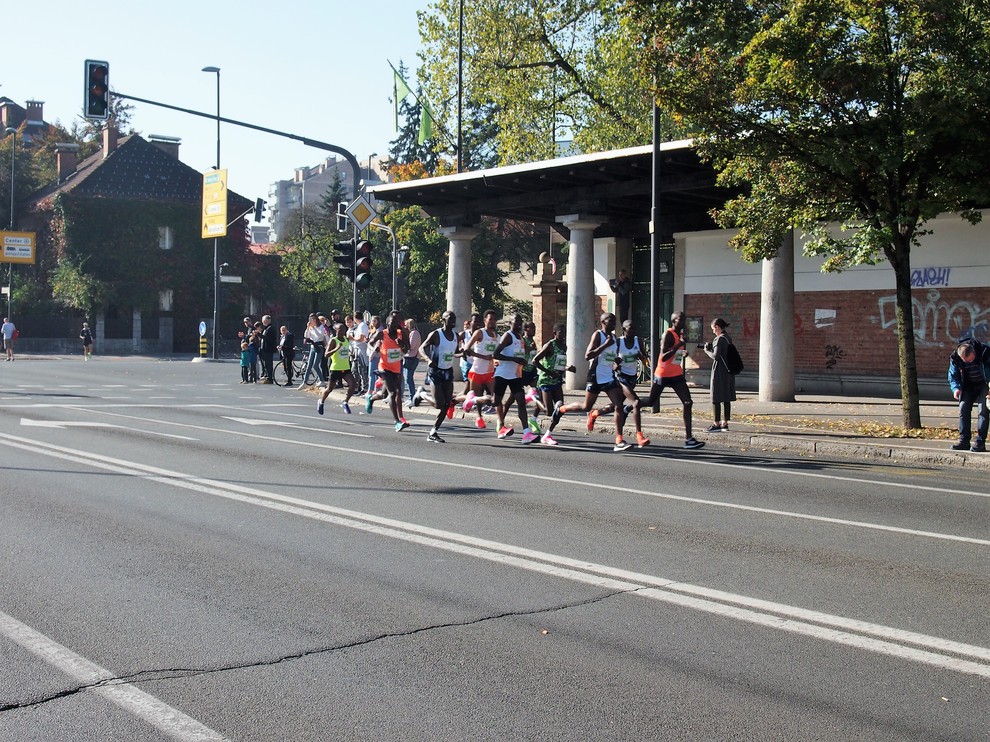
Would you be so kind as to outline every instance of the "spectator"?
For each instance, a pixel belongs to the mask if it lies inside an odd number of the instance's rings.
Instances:
[[[960,343],[950,357],[948,378],[954,399],[959,402],[959,441],[950,447],[954,450],[964,450],[970,447],[972,420],[971,422],[972,407],[979,402],[978,412],[977,435],[970,450],[974,452],[986,452],[986,445],[990,424],[990,412],[987,407],[990,402],[990,346],[969,338]]]
[[[0,328],[0,334],[2,334],[3,344],[6,355],[6,361],[14,361],[13,348],[13,342],[17,334],[16,326],[5,316],[1,327]]]
[[[315,372],[321,384],[326,381],[326,376],[323,371],[320,361],[326,350],[328,338],[323,326],[320,322],[317,314],[313,313],[309,315],[307,326],[304,335],[304,345],[307,345],[309,350],[306,368],[300,386],[305,386],[311,373]]]
[[[616,312],[620,324],[629,318],[632,283],[628,273],[625,269],[620,269],[617,279],[613,279],[608,282],[611,289],[615,294]]]
[[[368,324],[365,322],[361,313],[355,313],[353,317],[353,325],[350,332],[349,337],[352,342],[353,353],[355,364],[353,368],[355,382],[358,388],[357,395],[364,395],[368,389],[368,375],[369,371],[367,342],[370,332]]]
[[[409,347],[405,354],[402,367],[406,394],[409,401],[409,405],[413,407],[413,400],[416,390],[414,382],[414,375],[419,363],[419,351],[422,340],[415,319],[407,318],[404,323],[406,331],[406,337]]]
[[[731,339],[724,331],[728,324],[723,318],[715,318],[710,326],[715,336],[712,341],[704,344],[704,351],[713,361],[711,370],[710,391],[714,414],[714,423],[708,428],[708,432],[727,431],[731,412],[731,402],[736,400],[735,376],[729,372],[727,354]],[[722,413],[724,406],[724,420]]]
[[[278,347],[278,337],[270,315],[263,315],[261,323],[259,357],[261,361],[261,384],[274,384],[274,357]]]
[[[281,358],[281,362],[287,379],[286,388],[292,387],[293,383],[293,363],[295,356],[294,337],[293,333],[289,332],[287,326],[281,326],[280,331],[280,336],[278,342],[278,350]]]

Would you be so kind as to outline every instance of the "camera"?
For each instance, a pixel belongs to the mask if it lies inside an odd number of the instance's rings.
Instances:
[[[707,346],[706,345],[705,343],[698,343],[695,347],[699,349],[703,349]]]

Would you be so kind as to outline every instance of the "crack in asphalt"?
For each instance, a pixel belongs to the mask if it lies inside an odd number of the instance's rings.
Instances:
[[[411,637],[421,633],[452,628],[467,627],[507,618],[531,616],[552,613],[596,604],[618,596],[636,593],[647,588],[642,587],[626,590],[612,591],[602,596],[560,605],[519,611],[511,611],[467,620],[430,625],[399,632],[387,632],[344,644],[306,650],[269,659],[211,668],[172,668],[153,670],[144,670],[125,675],[105,679],[54,692],[37,699],[0,705],[0,713],[33,708],[86,691],[117,685],[192,677],[260,667],[268,667],[317,655],[337,652],[364,646],[388,639]]]

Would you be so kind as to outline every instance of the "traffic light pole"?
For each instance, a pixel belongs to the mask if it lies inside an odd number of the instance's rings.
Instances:
[[[145,103],[229,124],[243,127],[299,141],[308,146],[340,154],[348,163],[352,167],[353,179],[352,185],[354,198],[358,195],[360,188],[360,166],[355,156],[350,152],[343,148],[314,139],[245,122],[198,111],[112,91],[111,95],[122,99]]]

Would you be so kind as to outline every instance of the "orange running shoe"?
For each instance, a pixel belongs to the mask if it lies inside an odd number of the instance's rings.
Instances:
[[[594,429],[594,425],[600,413],[596,410],[592,410],[588,415],[587,420],[587,430],[591,433]]]
[[[642,448],[648,446],[651,440],[644,435],[642,431],[637,431],[636,436],[637,443],[638,447]]]

